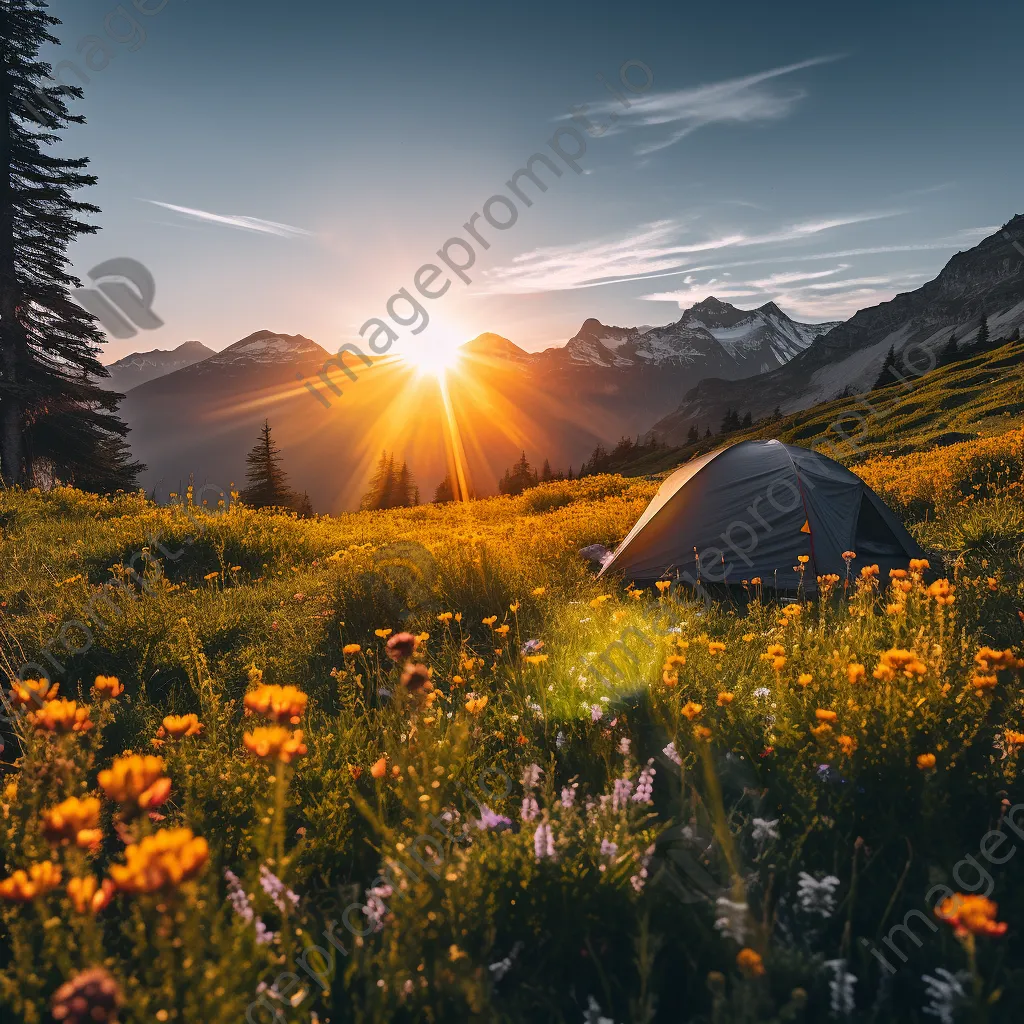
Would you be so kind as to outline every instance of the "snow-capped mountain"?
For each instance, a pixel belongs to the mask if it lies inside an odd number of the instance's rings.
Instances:
[[[315,342],[300,335],[291,336],[264,330],[255,333],[231,345],[204,361],[204,365],[196,370],[201,373],[215,372],[226,367],[239,369],[260,366],[290,365],[328,357],[326,351]]]
[[[139,353],[132,353],[106,366],[110,376],[96,382],[105,389],[123,393],[138,385],[214,356],[214,351],[196,340],[186,342],[172,350],[157,349]]]

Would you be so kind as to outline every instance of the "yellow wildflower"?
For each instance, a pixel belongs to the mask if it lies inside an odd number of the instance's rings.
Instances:
[[[247,693],[244,698],[244,705],[247,711],[258,713],[268,720],[280,724],[288,723],[297,725],[306,708],[308,698],[306,694],[293,685],[284,686],[264,684]]]
[[[150,809],[163,803],[169,795],[172,781],[164,776],[165,764],[162,758],[151,755],[138,755],[130,754],[114,760],[110,768],[99,772],[98,781],[100,786],[110,798],[129,811]]]
[[[167,734],[176,739],[200,734],[203,728],[194,712],[180,716],[167,716],[162,720],[162,725]]]
[[[52,843],[75,842],[86,848],[93,845],[94,833],[99,824],[101,804],[98,797],[71,797],[42,813],[43,824],[42,828],[44,836]],[[81,835],[83,841],[78,841]]]
[[[209,854],[207,840],[195,836],[190,828],[171,828],[143,837],[139,843],[130,845],[125,850],[126,864],[110,866],[110,876],[118,890],[130,893],[150,893],[176,886],[198,875],[206,865]]]
[[[307,753],[307,746],[302,742],[303,734],[301,730],[291,730],[279,725],[256,728],[243,736],[243,744],[253,754],[263,760],[278,761],[288,765],[295,759]]]
[[[117,677],[98,675],[95,679],[93,687],[100,696],[110,699],[115,698],[124,692],[124,687]]]

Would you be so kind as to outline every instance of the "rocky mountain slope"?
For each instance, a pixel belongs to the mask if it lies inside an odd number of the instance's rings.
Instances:
[[[157,349],[140,353],[133,353],[107,365],[110,376],[96,382],[102,387],[108,390],[124,393],[143,383],[214,356],[214,351],[197,340],[186,342],[172,350]]]

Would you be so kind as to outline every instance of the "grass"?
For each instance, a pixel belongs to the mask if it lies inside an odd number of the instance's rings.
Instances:
[[[930,568],[899,580],[833,579],[821,599],[779,607],[755,591],[745,608],[696,602],[683,593],[599,587],[576,551],[622,538],[653,495],[657,482],[612,476],[543,485],[516,498],[312,519],[233,508],[156,507],[134,494],[105,499],[69,490],[0,494],[0,667],[11,678],[48,670],[60,687],[56,702],[7,713],[0,798],[4,861],[0,889],[0,1005],[15,1024],[46,1021],[62,986],[98,966],[115,983],[121,1022],[506,1021],[822,1021],[834,1014],[865,1022],[928,1020],[926,975],[960,971],[955,1020],[1017,1021],[1024,1009],[1024,893],[1011,860],[1024,836],[1024,788],[1020,785],[1024,500],[1020,492],[1022,432],[995,410],[1011,405],[1019,376],[981,380],[1013,347],[930,374],[862,444],[854,467],[900,511],[928,552]],[[932,908],[952,891],[991,895],[1006,934],[957,936]],[[413,661],[430,668],[431,685],[409,690],[386,642],[405,630],[419,637]],[[99,797],[95,835],[57,827],[48,812],[65,800]],[[116,786],[102,773],[127,752],[162,758],[151,777]],[[276,723],[252,708],[271,685],[295,687]],[[56,710],[62,697],[88,708],[89,730],[65,732]],[[783,422],[782,437],[833,421],[841,404]],[[941,425],[934,418],[951,386],[966,397]],[[124,691],[105,697],[93,687],[97,676],[116,676]],[[911,445],[899,424],[930,415]],[[952,429],[971,438],[937,448],[934,437]],[[295,757],[273,757],[287,739]]]

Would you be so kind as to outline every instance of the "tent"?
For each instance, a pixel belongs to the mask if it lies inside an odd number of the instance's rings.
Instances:
[[[691,584],[738,584],[759,576],[765,588],[793,591],[801,583],[800,556],[807,556],[803,578],[805,591],[815,591],[817,576],[831,573],[846,576],[845,551],[857,553],[849,568],[857,573],[863,565],[878,564],[883,579],[891,568],[906,568],[910,559],[923,557],[922,551],[891,510],[860,478],[838,463],[814,451],[772,440],[743,440],[694,459],[665,480],[647,509],[602,569],[601,576],[616,573],[640,586],[661,579],[679,579]]]

